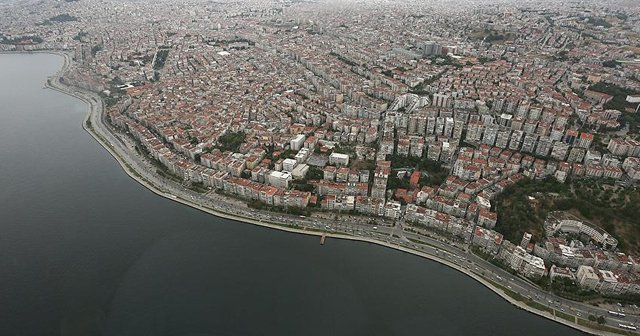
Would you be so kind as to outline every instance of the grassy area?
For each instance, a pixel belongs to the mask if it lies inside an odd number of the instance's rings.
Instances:
[[[153,69],[155,70],[159,70],[164,67],[167,58],[169,53],[169,49],[159,49],[157,53],[155,59],[155,61],[153,65]]]
[[[489,279],[484,279],[497,288],[501,289],[504,293],[517,301],[520,301],[524,303],[528,306],[538,310],[548,312],[554,314],[554,309],[551,308],[540,303],[527,298]],[[616,328],[598,324],[598,323],[578,318],[578,324],[591,328],[625,335],[631,335],[633,334]],[[576,318],[574,315],[557,310],[555,310],[555,315],[558,317],[568,321],[575,324]]]
[[[569,314],[556,310],[555,309],[555,314],[556,316],[564,319],[572,323],[575,323],[575,316]]]
[[[175,182],[182,182],[182,180],[170,173],[166,170],[165,169],[157,168],[156,171],[157,174],[164,178],[170,179],[174,181]]]
[[[148,184],[152,184],[146,179],[142,176],[132,167],[124,160],[121,160],[123,163],[126,169],[127,170],[137,178],[143,181]],[[98,137],[100,142],[106,145],[106,144],[110,142],[106,140],[103,136],[96,132],[91,123],[89,119],[88,118],[85,124],[86,124],[88,129],[94,136]]]
[[[48,19],[47,21],[54,22],[67,22],[76,21],[80,20],[76,17],[65,13],[66,14],[62,14],[54,16]]]
[[[259,210],[263,210],[271,212],[275,212],[294,215],[299,215],[310,216],[311,212],[308,208],[290,207],[279,206],[275,206],[264,203],[258,200],[247,200],[248,207]]]
[[[203,194],[207,193],[209,190],[201,183],[192,183],[192,184],[189,188],[190,190]]]
[[[366,170],[373,171],[375,168],[375,161],[373,160],[354,160],[351,166],[351,168],[359,170]]]
[[[44,41],[38,36],[18,36],[20,37],[11,38],[5,37],[4,39],[0,40],[0,44],[36,44],[41,43]]]
[[[534,281],[543,289],[552,292],[561,297],[574,301],[583,302],[592,300],[601,299],[601,295],[593,290],[587,290],[577,285],[572,279],[557,279],[552,282],[550,281],[549,277],[544,277]]]
[[[580,318],[578,320],[578,324],[592,329],[610,332],[622,335],[637,335],[631,331],[627,331],[623,330],[613,327],[605,325],[603,325]]]
[[[395,156],[390,159],[392,163],[392,168],[397,169],[405,168],[410,171],[416,169],[422,173],[419,180],[418,185],[419,187],[428,186],[440,186],[446,179],[449,174],[449,169],[442,167],[440,163],[426,158],[422,158],[399,156]],[[398,178],[395,173],[390,175],[388,182],[388,189],[392,189],[401,188],[408,189],[410,188],[409,177]]]
[[[537,302],[511,290],[489,279],[485,279],[485,281],[489,282],[495,287],[501,289],[504,293],[517,301],[523,302],[528,306],[532,308],[550,313],[553,313],[553,309],[541,303]],[[565,316],[560,316],[570,321],[574,322],[571,315],[561,313]],[[556,315],[557,313],[558,317],[560,312],[556,310]]]
[[[240,131],[241,132],[228,132],[221,136],[218,140],[219,146],[216,147],[222,151],[228,151],[237,152],[239,148],[244,141],[246,136],[245,133]]]
[[[525,303],[530,307],[531,307],[538,310],[545,311],[551,313],[553,313],[553,309],[545,305],[535,301],[531,299],[528,299]]]
[[[494,281],[487,278],[485,278],[485,281],[489,282],[491,284],[495,287],[501,289],[504,293],[517,301],[520,301],[525,303],[529,300],[526,298],[522,295],[511,290],[499,284]]]
[[[408,237],[407,238],[408,240],[414,243],[422,245],[430,246],[436,248],[437,248],[437,246],[415,239]]]

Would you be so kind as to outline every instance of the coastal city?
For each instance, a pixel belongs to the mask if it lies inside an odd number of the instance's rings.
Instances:
[[[0,52],[53,52],[65,55],[66,68],[46,85],[62,91],[72,90],[100,114],[93,114],[83,124],[144,183],[201,207],[289,229],[313,232],[324,238],[333,234],[362,237],[432,256],[483,281],[527,309],[588,332],[599,334],[634,334],[640,319],[640,124],[640,4],[633,1],[515,2],[304,1],[180,2],[123,2],[66,0],[50,2],[12,2],[0,4]]]

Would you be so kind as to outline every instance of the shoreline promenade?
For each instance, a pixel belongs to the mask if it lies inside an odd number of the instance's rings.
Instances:
[[[287,232],[315,236],[320,240],[322,237],[366,242],[408,253],[440,263],[460,272],[477,281],[516,307],[590,334],[599,335],[619,335],[619,334],[590,328],[576,323],[572,323],[547,311],[539,310],[513,298],[483,277],[474,273],[462,265],[451,262],[443,258],[399,245],[371,238],[333,232],[310,230],[275,223],[242,216],[205,206],[187,197],[181,197],[181,192],[168,184],[158,181],[158,176],[144,168],[135,157],[135,152],[121,139],[110,130],[103,117],[104,108],[102,99],[95,93],[76,87],[70,87],[60,82],[60,78],[72,67],[72,60],[68,53],[60,51],[44,51],[35,53],[47,53],[64,57],[64,64],[61,70],[48,78],[46,87],[76,98],[88,104],[88,111],[82,123],[83,129],[93,137],[119,164],[128,176],[157,195],[194,208],[218,217]]]

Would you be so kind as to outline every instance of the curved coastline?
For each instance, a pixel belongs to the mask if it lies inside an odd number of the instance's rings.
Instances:
[[[314,231],[294,228],[270,222],[261,221],[209,208],[165,191],[140,175],[127,160],[126,156],[118,154],[111,146],[106,139],[113,135],[107,134],[99,127],[94,127],[94,121],[102,123],[103,106],[101,98],[96,94],[81,88],[68,86],[60,82],[61,76],[68,71],[72,64],[71,56],[66,51],[47,50],[45,51],[33,51],[28,53],[42,53],[51,54],[63,57],[64,61],[63,67],[55,74],[48,77],[45,87],[81,100],[89,106],[88,111],[82,121],[82,127],[88,133],[114,158],[129,177],[157,195],[191,207],[218,217],[245,223],[297,234],[301,234],[319,237],[323,236],[338,239],[366,242],[393,249],[434,261],[458,271],[473,279],[492,291],[514,306],[529,312],[583,332],[595,335],[619,335],[619,334],[590,328],[576,323],[572,323],[560,317],[555,316],[551,313],[533,308],[521,301],[516,300],[478,274],[474,273],[462,266],[436,256],[402,246],[370,238],[338,233]],[[1,52],[5,53],[26,53],[24,52]],[[89,121],[92,126],[87,126]]]

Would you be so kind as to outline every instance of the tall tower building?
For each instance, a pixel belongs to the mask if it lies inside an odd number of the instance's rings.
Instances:
[[[532,234],[525,232],[521,241],[520,246],[521,247],[526,250],[528,245],[529,244],[532,237]]]

